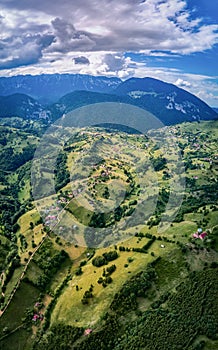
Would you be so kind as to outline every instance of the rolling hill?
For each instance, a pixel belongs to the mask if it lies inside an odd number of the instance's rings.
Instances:
[[[120,133],[97,128],[87,128],[73,135],[63,146],[63,150],[57,160],[54,177],[57,193],[43,197],[42,201],[34,201],[31,188],[31,172],[33,152],[40,140],[30,125],[25,130],[0,125],[0,153],[7,155],[1,159],[0,196],[0,303],[0,348],[10,350],[19,347],[24,350],[72,349],[77,350],[161,350],[196,349],[215,350],[218,344],[217,330],[218,326],[217,308],[218,278],[217,165],[217,121],[204,121],[200,123],[184,123],[156,130],[156,137],[151,138],[140,135]],[[171,191],[176,202],[179,191],[177,186],[172,189],[171,180],[185,178],[186,185],[183,189],[183,200],[174,220],[164,232],[158,232],[162,217],[169,221],[170,211],[167,207]],[[52,174],[48,167],[53,153],[46,154],[46,150],[34,184],[40,184],[46,189],[52,181]],[[133,213],[143,198],[147,204],[157,193],[157,200],[148,217],[138,223]],[[112,211],[94,212],[95,205],[111,205],[121,183],[126,193]],[[184,166],[184,173],[177,161],[175,150],[171,143],[172,139],[178,145]],[[153,170],[143,164],[136,173],[135,167],[145,159],[151,162]],[[104,152],[105,158],[95,164],[95,153]],[[198,235],[198,229],[202,229],[206,234],[202,240]],[[109,228],[106,237],[97,228]],[[170,142],[159,142],[160,133]],[[129,219],[130,225],[120,225],[125,218]],[[80,190],[85,183],[88,187],[84,194]],[[57,136],[58,128],[51,137],[51,143]],[[54,220],[58,220],[57,226],[53,227]],[[73,177],[68,175],[74,169]],[[12,162],[8,167],[8,157]],[[140,221],[142,212],[138,211]],[[20,124],[27,122],[21,119]]]
[[[44,106],[37,101],[31,97],[27,95],[19,93],[18,93],[7,96],[0,96],[0,117],[2,118],[13,117],[20,117],[24,119],[30,119],[49,118],[50,113],[48,109],[47,112]]]

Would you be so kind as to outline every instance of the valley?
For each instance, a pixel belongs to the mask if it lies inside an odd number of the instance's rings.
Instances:
[[[45,149],[44,159],[34,156],[45,129],[44,121],[29,123],[22,119],[19,123],[12,119],[11,124],[3,125],[0,142],[1,163],[0,194],[0,232],[1,248],[0,252],[1,286],[0,348],[10,350],[19,344],[20,349],[93,349],[98,342],[100,349],[167,349],[215,349],[217,345],[217,314],[218,222],[217,183],[218,163],[217,153],[218,121],[207,121],[178,124],[150,131],[145,135],[130,133],[108,128],[88,127],[72,133],[59,147],[53,171],[56,148]],[[6,123],[5,117],[0,123]]]
[[[194,0],[104,0],[100,2],[91,0],[33,1],[0,0],[0,350],[218,350],[218,81],[218,1]]]

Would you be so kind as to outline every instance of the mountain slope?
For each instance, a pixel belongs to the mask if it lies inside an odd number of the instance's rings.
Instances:
[[[115,93],[121,96],[128,96],[133,100],[137,101],[137,105],[142,108],[146,109],[151,112],[160,119],[167,125],[187,121],[216,119],[217,113],[204,102],[192,94],[174,85],[156,79],[145,77],[147,78],[132,78],[127,80],[118,86]]]
[[[0,96],[0,117],[11,117],[16,116],[21,117],[25,119],[34,119],[43,118],[45,119],[49,117],[50,113],[50,112],[45,110],[43,106],[37,101],[31,97],[24,94],[12,94],[14,95],[4,96]]]
[[[8,78],[0,78],[0,88],[3,95],[7,92],[11,94],[15,91],[20,91],[23,93],[17,93],[10,96],[6,96],[0,97],[0,117],[11,116],[16,115],[25,118],[41,118],[54,120],[61,117],[63,114],[80,107],[94,103],[109,102],[127,103],[141,108],[148,111],[158,118],[166,125],[170,125],[185,122],[216,119],[218,116],[216,110],[212,109],[204,102],[192,94],[174,85],[152,78],[132,78],[122,82],[119,78],[96,77],[86,75],[72,74],[55,74],[51,75],[29,76],[20,76]],[[29,97],[34,95],[38,101],[45,101],[52,100],[53,104],[46,108],[42,104],[31,97]],[[28,92],[28,96],[22,92]]]
[[[77,108],[91,104],[99,103],[104,102],[112,102],[125,103],[136,104],[127,96],[118,96],[118,95],[102,93],[86,91],[75,91],[73,92],[68,94],[59,99],[57,103],[53,104],[50,108],[52,113],[53,118],[56,119],[62,116],[64,114],[62,113],[67,113]]]
[[[94,103],[109,102],[113,102],[130,104],[141,108],[148,111],[158,118],[166,125],[171,125],[183,122],[189,122],[203,120],[211,120],[217,118],[217,113],[202,101],[189,93],[172,85],[166,86],[167,90],[165,88],[165,83],[160,82],[156,86],[150,87],[143,83],[143,79],[139,79],[139,84],[132,86],[132,82],[126,81],[115,91],[118,94],[107,94],[85,91],[76,91],[62,97],[57,103],[53,104],[50,108],[53,119],[60,118],[65,113],[67,113],[77,108]],[[134,91],[130,89],[134,87]]]
[[[113,78],[76,74],[44,74],[40,75],[33,76],[29,75],[24,75],[9,77],[0,77],[0,91],[3,96],[12,94],[17,93],[21,93],[29,95],[35,98],[40,100],[44,103],[48,103],[55,102],[62,96],[70,92],[77,90],[83,90],[101,92],[110,92],[118,86],[122,81],[118,78]]]

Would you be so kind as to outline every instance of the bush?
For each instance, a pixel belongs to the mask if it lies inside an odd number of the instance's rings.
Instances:
[[[108,276],[112,274],[116,269],[116,265],[115,264],[111,265],[111,266],[106,268],[106,272],[107,272],[106,276]]]
[[[106,264],[107,263],[106,260],[103,256],[95,256],[97,257],[93,258],[92,262],[93,266],[100,267]]]
[[[118,254],[117,251],[109,251],[111,252],[107,252],[103,254],[104,259],[105,258],[107,262],[112,261],[118,258]]]
[[[97,267],[100,267],[107,264],[110,260],[111,261],[115,260],[118,256],[118,254],[116,250],[113,251],[107,252],[106,252],[101,256],[97,256],[92,260],[92,264]]]
[[[108,278],[107,276],[105,280],[106,284],[108,284],[112,283],[112,279],[111,276],[108,276]]]
[[[81,267],[79,267],[76,271],[75,273],[77,276],[82,275],[83,272]]]

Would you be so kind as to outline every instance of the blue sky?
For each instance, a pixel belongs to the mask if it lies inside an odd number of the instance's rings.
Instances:
[[[20,74],[61,73],[75,73],[112,76],[117,76],[124,79],[134,76],[143,77],[148,76],[172,83],[193,93],[212,106],[218,107],[218,5],[217,1],[211,0],[103,0],[36,0],[1,0],[0,7],[0,76],[8,76]]]

